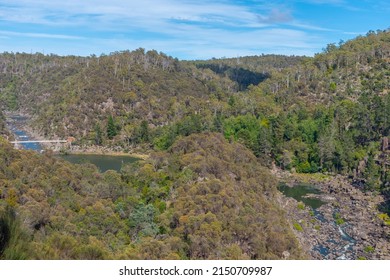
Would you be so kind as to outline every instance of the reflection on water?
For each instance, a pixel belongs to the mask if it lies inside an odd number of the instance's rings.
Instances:
[[[312,194],[319,194],[321,193],[319,189],[312,185],[306,184],[299,184],[295,185],[292,187],[290,187],[286,184],[281,184],[278,188],[285,196],[294,198],[294,199],[298,201],[302,201],[304,204],[316,209],[326,203],[320,200],[321,199],[311,197],[307,197],[307,195]]]
[[[61,158],[72,163],[78,164],[83,163],[91,163],[97,166],[100,171],[104,172],[108,170],[114,170],[119,171],[124,165],[132,163],[140,159],[136,158],[127,156],[121,156],[99,155],[78,155],[58,155],[57,157]]]

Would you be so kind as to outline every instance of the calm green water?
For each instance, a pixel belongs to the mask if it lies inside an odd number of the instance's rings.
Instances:
[[[300,201],[301,201],[306,205],[310,206],[314,209],[315,209],[326,203],[316,198],[312,198],[304,197],[308,194],[321,194],[320,190],[315,187],[311,185],[305,184],[298,184],[292,187],[290,187],[285,184],[280,184],[278,188],[285,196],[294,198],[295,200]]]
[[[57,157],[61,158],[70,162],[78,164],[83,163],[91,163],[97,166],[102,173],[110,169],[113,170],[119,171],[124,165],[132,163],[140,159],[132,157],[126,156],[119,156],[99,155],[58,155]]]

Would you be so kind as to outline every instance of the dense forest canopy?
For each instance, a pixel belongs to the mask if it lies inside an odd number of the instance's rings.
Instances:
[[[147,149],[165,150],[173,144],[176,138],[204,131],[215,131],[242,143],[252,150],[255,155],[269,162],[275,161],[278,166],[303,172],[328,171],[351,175],[367,181],[369,188],[383,188],[388,180],[388,154],[380,148],[383,138],[389,136],[390,126],[388,115],[390,108],[390,98],[388,92],[390,81],[389,62],[390,44],[388,31],[377,31],[337,45],[331,44],[313,58],[292,56],[268,55],[228,59],[215,59],[208,61],[181,61],[157,52],[142,49],[113,53],[109,55],[84,57],[13,53],[5,53],[0,56],[0,97],[3,109],[28,113],[32,118],[32,126],[45,137],[75,137],[81,145],[121,146],[125,150],[141,146]],[[358,170],[358,166],[365,166],[364,170]]]
[[[219,134],[207,133],[193,135],[178,141],[166,152],[153,153],[149,159],[126,167],[120,173],[110,170],[100,174],[94,165],[84,165],[78,166],[55,159],[51,154],[41,155],[32,152],[15,150],[2,138],[0,142],[0,208],[3,214],[0,218],[0,230],[8,233],[4,241],[0,240],[0,258],[65,259],[120,259],[124,258],[149,259],[281,259],[284,251],[288,251],[292,258],[301,258],[303,255],[280,209],[273,200],[276,193],[276,181],[248,149],[238,143],[230,144]]]
[[[288,251],[293,259],[303,257],[275,201],[275,181],[265,168],[273,165],[292,172],[339,174],[347,176],[363,190],[369,190],[389,196],[390,190],[390,117],[390,30],[373,32],[349,41],[326,45],[323,52],[311,57],[268,55],[199,61],[181,61],[157,52],[140,49],[86,57],[15,53],[0,54],[0,134],[7,137],[3,113],[17,112],[31,117],[31,128],[44,137],[76,137],[75,146],[93,146],[116,147],[125,152],[139,149],[152,155],[150,159],[125,168],[119,173],[108,171],[102,174],[92,165],[75,166],[55,159],[50,154],[40,155],[24,151],[16,151],[2,138],[0,145],[0,207],[4,210],[0,225],[4,232],[16,230],[18,240],[0,240],[1,258],[9,258],[9,247],[20,253],[19,258],[157,258],[203,259],[218,258],[281,258],[284,251]]]

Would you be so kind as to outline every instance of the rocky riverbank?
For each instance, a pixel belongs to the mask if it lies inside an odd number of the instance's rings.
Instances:
[[[285,182],[292,187],[303,179],[321,189],[321,194],[312,195],[328,203],[314,210],[291,198],[280,195],[279,202],[285,211],[293,229],[303,248],[312,259],[390,259],[390,226],[380,219],[379,205],[384,202],[383,196],[370,192],[364,192],[353,186],[343,176],[305,176],[279,171],[274,172],[281,182]]]

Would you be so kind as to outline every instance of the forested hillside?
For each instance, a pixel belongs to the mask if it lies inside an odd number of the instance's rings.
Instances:
[[[264,94],[273,96],[281,111],[274,119],[271,115],[269,135],[279,135],[270,139],[278,143],[271,152],[282,167],[289,169],[293,167],[300,172],[332,171],[363,179],[367,188],[389,188],[389,152],[388,139],[390,132],[390,98],[389,94],[390,82],[390,31],[385,31],[372,32],[347,42],[340,42],[339,46],[330,43],[323,52],[312,59],[277,73],[272,73],[270,78],[259,85],[259,89]]]
[[[4,137],[4,136],[8,135],[9,131],[8,133],[5,123],[5,117],[2,111],[0,111],[0,136]]]
[[[213,117],[228,108],[239,88],[246,88],[251,84],[257,84],[268,77],[269,70],[291,64],[298,59],[294,57],[275,56],[272,60],[267,57],[258,59],[264,67],[253,69],[239,68],[239,77],[235,79],[231,76],[220,75],[209,69],[201,69],[191,62],[181,62],[158,52],[139,49],[131,52],[127,51],[114,53],[97,57],[59,57],[54,55],[44,56],[40,54],[12,54],[8,53],[0,55],[0,81],[2,108],[9,110],[18,110],[31,115],[34,128],[42,135],[65,137],[73,136],[86,144],[110,145],[112,141],[125,147],[151,141],[146,130],[152,130],[157,134],[161,134],[161,127],[183,127],[179,134],[190,134],[194,128],[187,128],[187,123],[196,123],[196,130],[209,130],[213,124]]]
[[[49,154],[42,155],[32,152],[14,150],[3,138],[0,142],[0,233],[0,259],[183,259],[280,259],[286,250],[294,260],[303,256],[281,210],[275,204],[276,181],[267,170],[259,164],[251,152],[240,144],[230,144],[219,134],[207,133],[190,136],[178,141],[165,153],[153,153],[149,160],[124,168],[120,174],[111,170],[101,174],[94,165],[76,166],[56,159]]]
[[[212,98],[226,98],[225,94],[235,87],[233,82],[228,79],[219,78],[211,71],[199,71],[193,66],[183,64],[177,60],[155,51],[145,52],[142,48],[132,52],[126,51],[98,57],[72,57],[44,56],[40,54],[4,54],[0,56],[1,89],[1,98],[5,109],[18,110],[33,115],[33,126],[43,135],[72,136],[85,140],[96,139],[93,134],[100,129],[106,131],[108,119],[113,118],[119,131],[104,137],[111,139],[121,131],[120,140],[129,141],[141,127],[142,121],[147,121],[148,125],[154,127],[166,125],[182,118],[189,113],[195,114],[201,111]]]
[[[155,51],[146,52],[142,49],[115,53],[108,55],[84,57],[65,57],[22,54],[4,54],[0,56],[1,80],[1,98],[4,109],[15,110],[31,114],[33,128],[43,136],[60,137],[75,136],[79,145],[121,146],[123,150],[130,150],[135,147],[162,150],[169,148],[176,138],[204,131],[214,131],[223,133],[227,139],[233,139],[242,143],[252,150],[256,156],[269,163],[274,160],[280,168],[302,172],[334,172],[349,175],[364,182],[367,188],[388,188],[389,176],[388,144],[390,121],[388,115],[390,108],[389,86],[390,80],[390,31],[377,31],[340,44],[329,44],[324,51],[313,58],[304,57],[268,55],[229,59],[215,59],[208,61],[182,62]]]
[[[323,52],[312,57],[303,57],[270,55],[203,61],[181,61],[157,52],[140,49],[97,56],[84,57],[10,53],[0,54],[0,99],[2,112],[6,115],[14,112],[29,116],[31,129],[45,138],[74,136],[73,147],[102,147],[122,152],[141,151],[149,155],[149,159],[126,167],[119,173],[111,170],[100,174],[94,165],[75,166],[56,159],[48,152],[44,155],[14,150],[2,137],[0,145],[0,230],[6,238],[0,239],[0,258],[45,258],[64,259],[97,258],[218,259],[277,259],[290,254],[291,258],[304,258],[281,211],[276,205],[276,181],[266,169],[272,167],[292,173],[322,173],[336,178],[339,173],[362,192],[385,195],[380,211],[389,213],[390,168],[390,34],[388,30],[369,33],[352,40],[326,46]],[[0,119],[0,132],[6,139],[7,133],[2,113]],[[388,215],[382,212],[383,226],[388,226]]]
[[[260,56],[252,56],[232,58],[214,59],[203,61],[195,61],[196,68],[205,69],[209,69],[222,77],[227,77],[231,80],[237,83],[239,90],[246,90],[249,85],[256,85],[270,77],[270,72],[273,71],[277,72],[283,70],[283,69],[300,63],[305,60],[305,57],[295,56],[273,55],[264,55]]]
[[[79,144],[108,146],[115,145],[127,150],[137,147],[165,150],[179,137],[203,131],[223,132],[228,140],[232,138],[243,143],[268,165],[272,160],[283,169],[294,169],[300,172],[321,172],[328,171],[347,174],[364,181],[369,188],[378,188],[388,186],[388,147],[384,147],[390,132],[389,124],[390,98],[388,92],[390,81],[389,57],[390,49],[390,31],[377,31],[340,44],[329,44],[324,51],[313,58],[304,57],[268,55],[229,59],[216,59],[208,61],[182,62],[155,51],[146,52],[142,49],[115,53],[98,57],[65,57],[22,54],[4,54],[0,56],[1,74],[1,98],[4,109],[21,111],[32,115],[32,127],[42,135],[65,137],[75,136]]]

